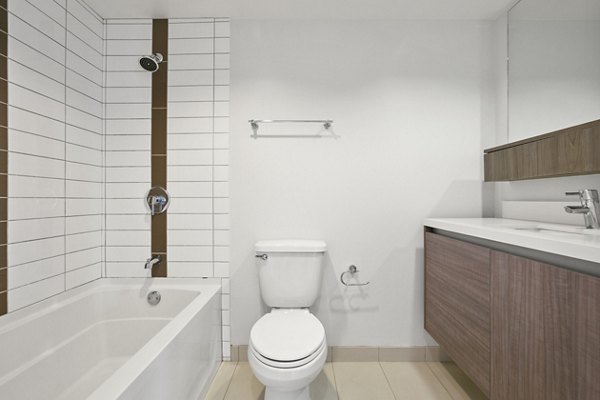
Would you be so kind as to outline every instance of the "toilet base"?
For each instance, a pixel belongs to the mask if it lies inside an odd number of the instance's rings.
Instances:
[[[270,387],[266,387],[265,392],[264,400],[310,400],[310,394],[309,387],[307,386],[301,389],[292,391],[285,391],[279,390],[275,388]]]

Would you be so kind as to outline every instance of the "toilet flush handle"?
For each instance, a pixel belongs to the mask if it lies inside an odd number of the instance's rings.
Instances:
[[[268,255],[266,254],[256,254],[255,257],[257,258],[261,258],[262,260],[266,260],[268,259]]]

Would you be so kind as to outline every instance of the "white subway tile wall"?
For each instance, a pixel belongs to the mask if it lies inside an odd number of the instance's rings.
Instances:
[[[80,221],[78,232],[66,234],[66,290],[101,277],[103,265],[103,139],[104,50],[105,42],[104,22],[84,5],[76,0],[67,0],[67,12],[66,110],[66,220]]]
[[[228,164],[229,142],[229,20],[217,18],[169,19],[167,176],[171,202],[168,219],[168,277],[211,277],[221,279],[223,290],[223,358],[230,359],[229,292],[229,217]],[[139,70],[138,61],[140,56],[150,54],[152,47],[152,20],[111,20],[106,22],[106,143],[106,275],[112,277],[148,276],[142,265],[151,254],[150,218],[143,200],[151,181],[151,73]]]
[[[107,54],[105,127],[106,139],[105,161],[106,169],[106,271],[107,277],[142,277],[149,276],[149,271],[144,269],[144,263],[151,254],[150,217],[144,202],[144,195],[150,187],[151,177],[151,87],[152,75],[139,67],[138,58],[152,53],[152,19],[140,19],[131,21],[115,20],[106,20]]]
[[[148,277],[143,265],[151,250],[151,222],[143,198],[151,183],[151,74],[139,68],[138,57],[152,53],[152,19],[103,20],[79,0],[54,1],[22,0],[9,2],[9,119],[8,308],[13,311],[101,277]],[[220,17],[169,20],[168,155],[167,178],[172,200],[168,221],[168,277],[208,277],[220,279],[223,287],[223,358],[230,359],[229,292],[229,21]]]
[[[68,0],[62,3],[38,0],[9,1],[9,183],[8,308],[13,311],[61,292],[101,277],[102,266],[103,180],[103,131],[104,23],[92,10],[77,0]]]
[[[221,278],[223,288],[222,315],[223,358],[230,359],[229,290],[229,252],[228,243],[229,225],[219,222],[220,218],[229,216],[228,190],[223,190],[228,184],[227,172],[229,159],[218,155],[229,151],[229,136],[228,123],[224,124],[220,120],[228,121],[229,97],[216,98],[216,93],[229,85],[229,64],[220,62],[229,58],[229,19],[171,19],[169,26],[168,125],[168,165],[167,172],[170,192],[173,197],[168,223],[169,276],[206,276]]]

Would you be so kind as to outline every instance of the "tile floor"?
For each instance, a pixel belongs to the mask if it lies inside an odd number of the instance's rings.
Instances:
[[[485,396],[473,383],[453,362],[336,362],[326,364],[324,369],[311,386],[311,400],[454,400],[486,400]],[[210,388],[205,400],[259,400],[264,398],[264,387],[254,376],[247,362],[223,362]]]

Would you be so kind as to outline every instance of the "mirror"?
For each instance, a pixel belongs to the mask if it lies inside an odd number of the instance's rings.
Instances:
[[[508,74],[508,141],[512,142],[595,120],[600,119],[600,0],[522,0],[511,9],[508,16],[508,53],[509,57]]]

